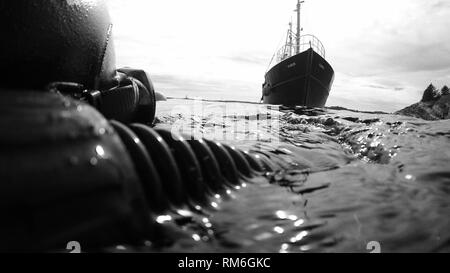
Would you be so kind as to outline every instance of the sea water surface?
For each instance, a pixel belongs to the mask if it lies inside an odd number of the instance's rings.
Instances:
[[[191,100],[171,99],[157,104],[158,128],[166,128],[226,143],[241,149],[270,157],[276,171],[243,181],[243,185],[222,196],[212,197],[210,208],[201,208],[197,211],[180,211],[178,216],[163,216],[158,220],[170,230],[167,234],[167,243],[162,246],[149,245],[132,251],[167,252],[341,252],[370,252],[369,243],[373,242],[380,247],[381,252],[449,252],[450,246],[450,121],[439,121],[431,122],[409,117],[378,113],[365,113],[339,109],[285,108],[265,105],[233,102],[208,102]],[[114,251],[128,251],[131,249],[121,246]]]

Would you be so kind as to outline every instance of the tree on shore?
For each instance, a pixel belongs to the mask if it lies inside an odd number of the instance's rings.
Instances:
[[[438,91],[433,84],[430,84],[424,92],[423,97],[421,101],[423,102],[427,102],[432,101],[437,99],[439,95],[438,92]]]
[[[448,95],[450,94],[450,90],[448,86],[447,88],[446,84],[441,90],[441,95],[444,96]]]

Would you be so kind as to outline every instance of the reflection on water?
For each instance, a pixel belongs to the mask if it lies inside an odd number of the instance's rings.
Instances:
[[[242,186],[221,196],[216,194],[209,207],[198,208],[169,215],[158,216],[157,220],[166,231],[165,240],[156,246],[149,243],[136,251],[191,252],[367,252],[367,244],[372,241],[380,242],[382,252],[408,252],[425,251],[450,252],[450,121],[429,122],[402,116],[360,113],[342,110],[294,109],[278,109],[262,105],[229,103],[204,103],[201,111],[190,114],[196,103],[183,100],[170,100],[158,105],[159,127],[175,128],[230,144],[263,157],[275,171],[243,182]],[[240,121],[245,121],[247,126],[240,126]],[[111,251],[128,251],[124,249]]]

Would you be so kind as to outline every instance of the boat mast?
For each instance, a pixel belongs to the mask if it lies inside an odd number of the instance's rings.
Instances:
[[[297,12],[297,27],[296,44],[296,54],[299,54],[300,52],[300,47],[301,29],[301,22],[300,18],[301,4],[305,2],[304,1],[298,0],[296,12]]]
[[[292,26],[292,17],[291,20],[289,24],[289,35],[288,33],[289,37],[289,56],[292,56],[293,46],[293,39],[292,35],[293,37]]]

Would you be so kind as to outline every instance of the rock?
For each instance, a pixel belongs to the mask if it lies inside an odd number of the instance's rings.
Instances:
[[[156,92],[155,93],[156,101],[167,101],[167,99],[162,93]]]
[[[359,118],[355,117],[344,117],[343,119],[348,121],[356,123],[360,121]]]
[[[414,104],[399,111],[395,114],[410,116],[420,118],[427,120],[431,120],[450,119],[449,111],[450,107],[450,95],[449,88],[445,86],[439,91],[431,84],[424,92],[422,100],[418,103]]]

